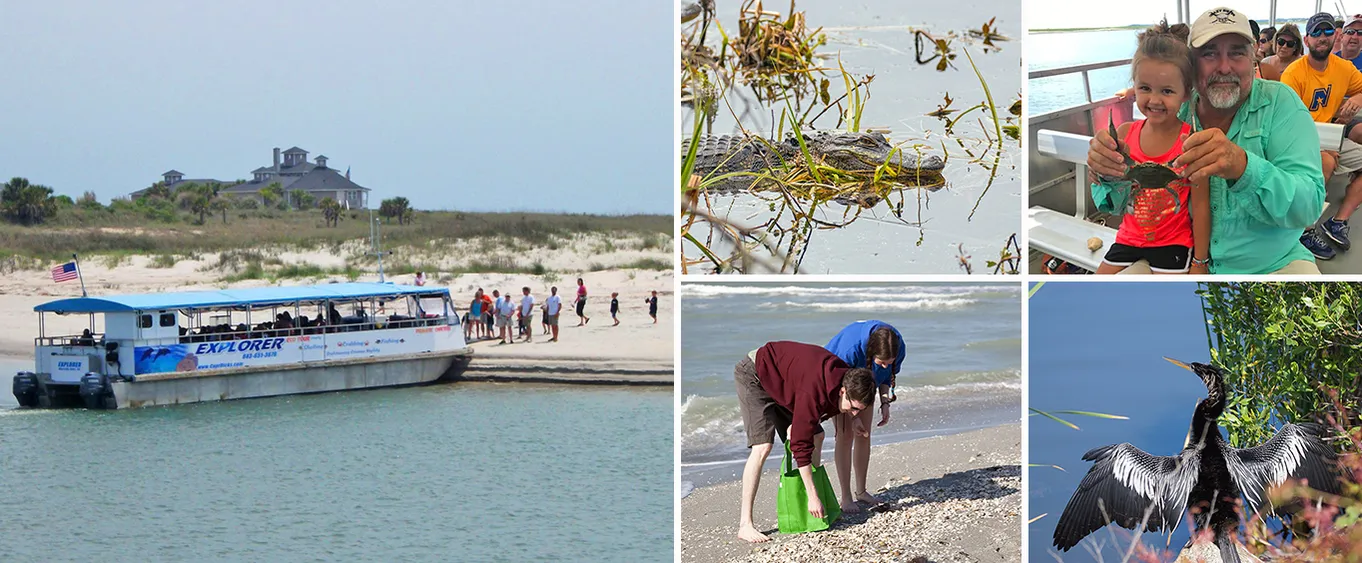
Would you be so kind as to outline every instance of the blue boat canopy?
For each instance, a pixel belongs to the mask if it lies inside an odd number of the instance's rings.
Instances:
[[[400,285],[389,283],[353,282],[304,286],[288,286],[189,292],[94,296],[56,300],[36,306],[33,311],[64,314],[144,311],[245,306],[268,306],[304,301],[342,300],[378,297],[394,297],[412,295],[447,295],[447,288]]]

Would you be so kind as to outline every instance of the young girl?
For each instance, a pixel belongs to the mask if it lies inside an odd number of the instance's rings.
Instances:
[[[612,292],[612,296],[610,310],[611,316],[614,322],[612,326],[619,326],[619,321],[617,317],[619,309],[618,296],[618,292]]]
[[[894,385],[906,355],[902,336],[893,326],[878,320],[854,321],[830,340],[825,348],[851,367],[864,367],[872,370],[880,396],[881,420],[877,426],[884,426],[889,421],[889,404],[895,400]],[[866,483],[870,452],[870,431],[873,408],[866,408],[853,418],[848,412],[835,416],[836,442],[834,458],[841,492],[838,496],[843,512],[854,513],[860,510],[856,503],[863,502],[874,506],[882,501],[867,492]],[[851,488],[851,471],[853,464],[856,474],[856,488],[854,493]]]
[[[1164,189],[1143,188],[1130,199],[1128,182],[1093,182],[1092,196],[1100,211],[1111,213],[1124,207],[1123,219],[1115,239],[1096,274],[1115,274],[1143,258],[1155,274],[1208,273],[1210,216],[1205,185],[1194,190],[1186,179],[1177,179],[1169,184],[1177,196]],[[1150,162],[1167,165],[1182,153],[1182,137],[1192,133],[1192,127],[1176,117],[1181,105],[1189,100],[1194,74],[1187,40],[1188,28],[1185,24],[1169,25],[1164,21],[1139,35],[1139,46],[1131,62],[1137,107],[1146,119],[1121,125],[1116,134],[1121,147],[1137,163]]]

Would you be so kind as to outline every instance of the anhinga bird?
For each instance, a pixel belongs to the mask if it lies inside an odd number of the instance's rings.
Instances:
[[[1127,443],[1100,447],[1087,452],[1082,459],[1095,462],[1064,509],[1053,536],[1054,545],[1065,552],[1091,533],[1113,522],[1129,530],[1173,531],[1188,508],[1193,510],[1193,538],[1198,531],[1211,529],[1224,562],[1235,563],[1241,561],[1233,544],[1239,523],[1236,501],[1243,495],[1248,511],[1256,511],[1265,499],[1267,489],[1291,478],[1304,479],[1312,489],[1337,494],[1339,490],[1334,453],[1321,439],[1325,427],[1314,423],[1286,424],[1264,445],[1240,450],[1225,442],[1216,421],[1224,410],[1226,401],[1222,371],[1214,366],[1197,363],[1187,364],[1165,357],[1170,362],[1196,373],[1207,387],[1207,397],[1196,404],[1185,448],[1175,456],[1154,456]]]

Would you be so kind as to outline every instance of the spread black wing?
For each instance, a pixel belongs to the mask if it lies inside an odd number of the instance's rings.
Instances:
[[[1061,516],[1054,535],[1054,545],[1065,552],[1093,532],[1113,522],[1127,529],[1137,530],[1144,524],[1143,529],[1153,531],[1171,530],[1176,527],[1184,511],[1199,470],[1200,454],[1198,449],[1188,449],[1175,456],[1153,456],[1127,443],[1093,449],[1082,458],[1095,463],[1081,482]]]
[[[1339,487],[1335,453],[1322,439],[1325,428],[1318,423],[1286,424],[1268,441],[1259,447],[1244,449],[1225,447],[1227,464],[1233,479],[1246,498],[1248,508],[1256,511],[1265,500],[1266,490],[1289,479],[1305,479],[1311,488],[1328,493],[1339,494]]]

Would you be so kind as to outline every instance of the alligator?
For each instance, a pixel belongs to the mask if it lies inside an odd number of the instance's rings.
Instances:
[[[861,190],[835,197],[835,201],[847,205],[874,206],[882,199],[873,187],[873,174],[880,165],[889,163],[879,181],[911,186],[938,187],[944,184],[944,161],[936,156],[919,156],[913,148],[894,148],[880,133],[832,132],[805,133],[805,144],[815,161],[864,178],[864,186]],[[782,168],[782,163],[798,166],[803,161],[803,152],[797,140],[791,135],[781,142],[761,138],[723,135],[702,137],[697,150],[692,173],[700,178],[714,178],[736,172],[768,173]],[[735,175],[709,183],[705,189],[715,193],[732,193],[753,188],[768,188],[774,185],[773,180],[752,175]],[[683,161],[691,143],[689,138],[684,140],[681,148]]]

